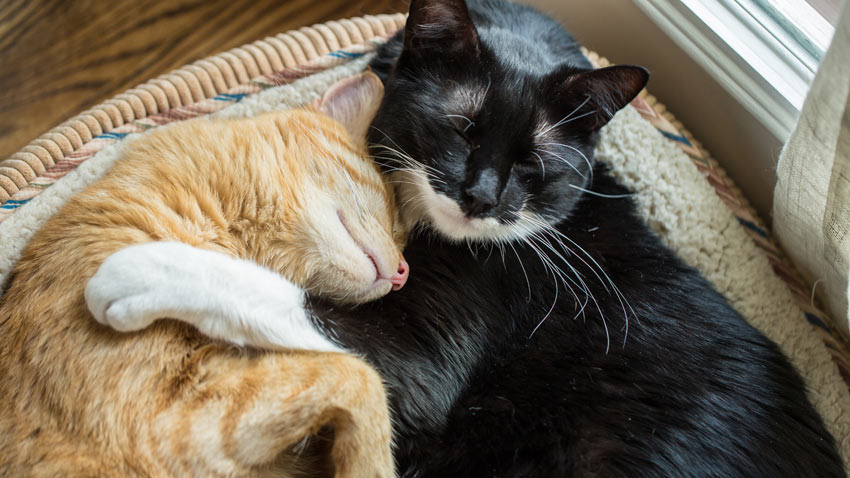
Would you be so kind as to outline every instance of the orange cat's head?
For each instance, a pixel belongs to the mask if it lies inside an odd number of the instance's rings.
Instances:
[[[401,287],[407,279],[409,268],[401,253],[406,239],[406,232],[399,220],[393,191],[367,152],[365,141],[366,130],[381,100],[383,88],[379,79],[371,72],[336,83],[311,109],[293,110],[278,118],[278,125],[287,143],[286,172],[297,180],[288,182],[291,192],[288,207],[292,207],[287,244],[282,244],[281,250],[293,248],[295,252],[287,269],[292,272],[292,280],[317,295],[347,302],[362,302],[373,300]]]

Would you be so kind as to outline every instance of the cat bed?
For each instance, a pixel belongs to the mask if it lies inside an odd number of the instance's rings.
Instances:
[[[777,342],[806,380],[811,399],[836,439],[846,467],[850,469],[850,350],[824,314],[812,303],[809,291],[738,188],[688,131],[650,95],[644,92],[604,128],[596,158],[610,164],[617,178],[634,192],[633,196],[644,219],[684,261],[699,269],[750,323]],[[293,107],[314,101],[335,81],[365,69],[377,46],[404,24],[405,16],[398,14],[340,20],[281,34],[199,61],[142,84],[75,117],[49,131],[0,164],[0,282],[5,281],[25,245],[35,231],[73,195],[102,175],[116,159],[126,137],[158,126],[203,115],[247,116],[270,110]],[[599,67],[608,62],[592,52],[585,53]]]

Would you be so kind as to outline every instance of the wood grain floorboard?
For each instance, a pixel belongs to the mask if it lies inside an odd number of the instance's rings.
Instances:
[[[30,0],[0,0],[0,158],[7,157],[50,128],[84,110],[151,78],[210,55],[268,36],[307,25],[367,14],[406,12],[408,0],[259,0],[245,1],[223,0],[70,0],[66,1]]]

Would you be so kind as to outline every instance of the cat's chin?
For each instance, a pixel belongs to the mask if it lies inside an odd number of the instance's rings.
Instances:
[[[433,198],[428,202],[426,219],[431,225],[433,229],[450,239],[457,240],[470,240],[486,242],[503,242],[518,239],[524,236],[523,231],[516,223],[504,224],[493,218],[470,218],[463,214],[455,201],[442,194],[435,194]]]
[[[469,218],[461,210],[457,202],[445,195],[435,191],[423,173],[413,172],[408,170],[397,174],[404,175],[403,179],[395,181],[399,202],[403,207],[401,212],[404,218],[404,222],[410,226],[420,223],[426,224],[441,235],[453,241],[466,241],[504,243],[522,239],[538,232],[547,227],[546,220],[533,213],[520,210],[515,221],[505,223],[493,218]]]

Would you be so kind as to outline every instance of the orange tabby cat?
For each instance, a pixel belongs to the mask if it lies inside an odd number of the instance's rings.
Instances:
[[[294,446],[327,424],[333,427],[334,439],[330,455],[337,477],[393,477],[389,420],[382,380],[364,361],[344,353],[315,330],[304,308],[300,285],[317,294],[349,301],[368,301],[403,285],[407,270],[399,249],[404,237],[397,225],[392,194],[366,153],[362,138],[380,99],[383,87],[375,75],[365,74],[334,86],[321,101],[319,110],[295,110],[236,120],[192,120],[159,129],[129,143],[110,173],[73,199],[36,234],[17,265],[0,308],[0,476],[296,476],[299,470]],[[274,352],[239,349],[205,338],[211,336],[239,343],[211,317],[199,317],[195,328],[169,320],[147,324],[181,306],[180,300],[204,300],[204,284],[181,284],[173,303],[161,304],[159,316],[138,315],[136,305],[148,305],[144,294],[119,303],[110,299],[110,287],[121,287],[115,277],[132,282],[133,270],[111,270],[107,256],[128,247],[142,247],[153,241],[174,241],[173,248],[195,246],[255,262],[292,280],[290,284],[269,271],[269,278],[233,281],[249,295],[257,288],[292,296],[291,307],[263,320],[257,333]],[[83,287],[102,266],[89,291],[88,311]],[[251,309],[231,312],[253,320]],[[116,333],[119,326],[138,333]],[[286,352],[287,347],[312,349]]]

